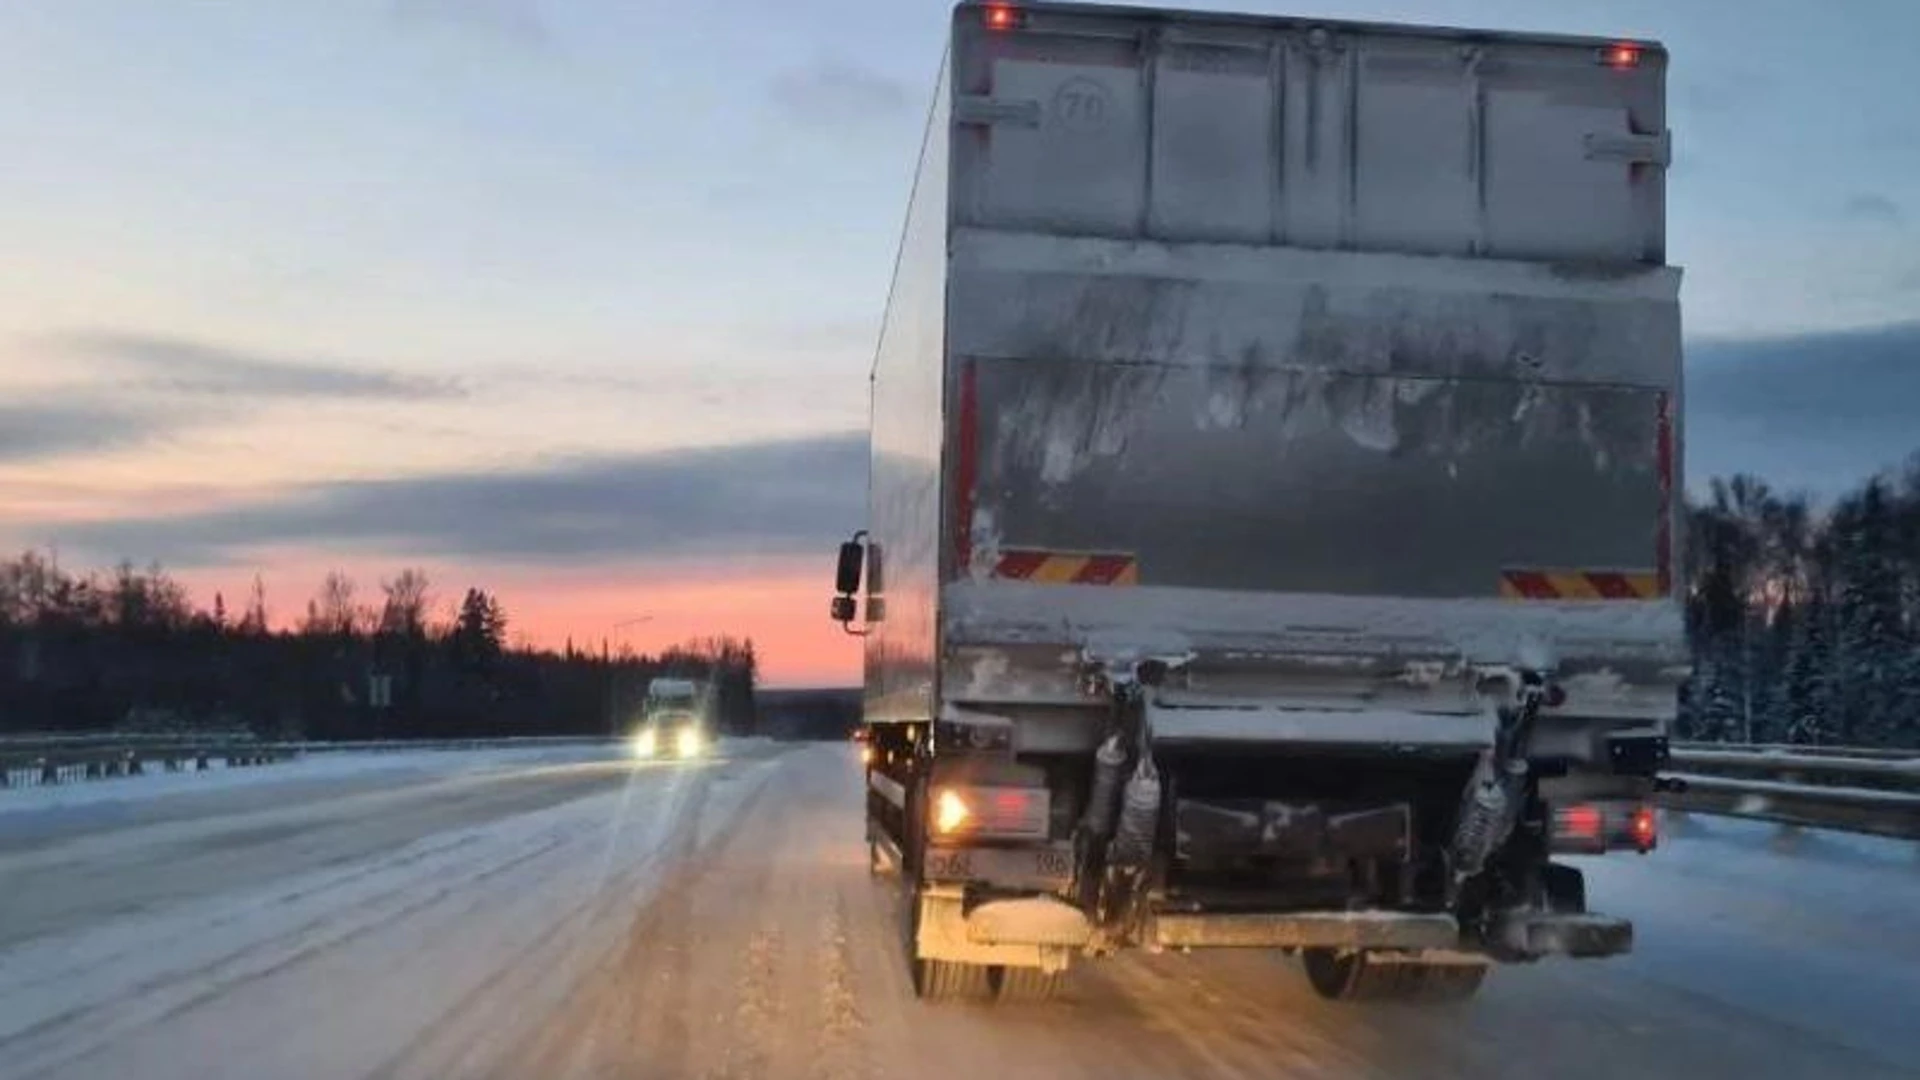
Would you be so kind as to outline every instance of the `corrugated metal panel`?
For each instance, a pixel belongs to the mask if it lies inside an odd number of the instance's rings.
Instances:
[[[959,221],[974,226],[1172,240],[1225,240],[1367,250],[1606,262],[1661,262],[1664,257],[1664,51],[1645,47],[1631,68],[1609,66],[1600,41],[1413,30],[1342,23],[1041,6],[1028,9],[1026,29],[1007,33],[986,31],[975,8],[956,14],[958,93],[974,118],[955,158]]]

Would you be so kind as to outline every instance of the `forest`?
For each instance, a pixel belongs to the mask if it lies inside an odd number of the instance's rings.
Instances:
[[[568,645],[557,650],[510,644],[507,611],[497,596],[469,587],[453,610],[437,616],[429,579],[419,570],[402,570],[364,602],[350,577],[332,572],[292,625],[275,626],[259,579],[236,613],[219,593],[208,608],[195,608],[183,587],[157,566],[139,569],[125,562],[108,573],[67,573],[48,555],[30,552],[0,564],[0,734],[118,730],[247,732],[262,738],[328,740],[602,734],[618,732],[635,717],[649,679],[662,674],[712,680],[719,723],[730,732],[752,730],[757,663],[752,641],[723,637],[694,641],[651,656]]]
[[[222,594],[200,609],[163,569],[123,564],[106,573],[71,574],[41,552],[28,552],[0,564],[0,731],[242,729],[267,738],[339,739],[608,733],[631,720],[650,677],[668,674],[714,679],[723,725],[738,733],[754,728],[757,664],[752,641],[717,636],[648,656],[568,644],[558,650],[510,644],[501,599],[472,587],[450,611],[436,616],[430,583],[420,570],[402,570],[365,600],[345,574],[329,574],[297,620],[275,626],[258,579],[236,613]],[[1695,674],[1680,694],[1678,737],[1711,741],[1920,747],[1920,455],[1900,471],[1877,476],[1823,505],[1745,475],[1717,481],[1686,511],[1686,610]]]
[[[1688,623],[1695,670],[1683,696],[1679,734],[1707,741],[1768,742],[1910,748],[1920,746],[1920,455],[1901,471],[1872,478],[1823,508],[1800,495],[1778,493],[1751,476],[1713,482],[1708,498],[1687,512]]]

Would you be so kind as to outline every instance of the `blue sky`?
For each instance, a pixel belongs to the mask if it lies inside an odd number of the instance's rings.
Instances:
[[[522,471],[611,476],[625,458],[721,483],[731,446],[793,439],[792,468],[845,457],[830,436],[865,425],[865,378],[946,16],[944,3],[548,0],[280,0],[274,3],[15,0],[0,14],[0,438],[0,544],[63,543],[83,557],[160,554],[241,574],[285,564],[311,575],[319,556],[272,550],[250,531],[214,556],[182,546],[173,516],[259,521],[256,503],[294,497],[362,505],[338,486]],[[1781,0],[1317,2],[1291,13],[1662,38],[1672,50],[1670,254],[1684,268],[1688,336],[1707,345],[1692,464],[1716,470],[1751,465],[1800,486],[1835,487],[1903,452],[1919,335],[1920,264],[1920,77],[1913,62],[1920,3],[1865,0],[1822,6]],[[1835,412],[1860,411],[1805,441],[1817,458],[1752,432],[1775,398],[1725,397],[1753,339],[1769,343],[1775,393],[1794,400],[1797,386],[1843,382]],[[820,560],[795,539],[788,508],[776,502],[724,521],[740,542],[722,576],[748,558],[769,580]],[[355,559],[469,559],[474,547],[406,537],[386,550],[379,530],[353,537]],[[607,567],[643,576],[680,553],[590,544]],[[1860,332],[1878,336],[1874,374],[1852,364]],[[511,567],[535,560],[485,544],[480,554]],[[766,455],[742,449],[738,460],[764,471]],[[827,508],[858,518],[858,495]]]

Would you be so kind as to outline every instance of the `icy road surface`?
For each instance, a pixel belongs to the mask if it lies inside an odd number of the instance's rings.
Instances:
[[[0,792],[0,1077],[140,1078],[991,1077],[1871,1077],[1920,1075],[1920,863],[1909,846],[1822,835],[1787,855],[1770,850],[1766,827],[1719,820],[1695,822],[1651,858],[1612,857],[1591,866],[1594,904],[1639,919],[1640,951],[1622,960],[1498,969],[1477,1001],[1439,1008],[1333,1005],[1313,998],[1292,961],[1260,953],[1139,956],[1082,967],[1066,1000],[1042,1006],[923,1006],[912,999],[899,950],[900,910],[887,879],[870,879],[859,832],[859,773],[846,747],[737,743],[700,765],[642,765],[551,752],[319,761],[260,769],[243,782],[121,781],[88,786],[84,799],[36,791]]]

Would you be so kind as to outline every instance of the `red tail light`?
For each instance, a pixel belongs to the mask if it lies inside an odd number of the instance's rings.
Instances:
[[[1564,832],[1570,836],[1583,839],[1598,840],[1602,833],[1603,817],[1599,808],[1589,805],[1577,805],[1562,811],[1562,824]]]
[[[996,31],[1008,31],[1017,29],[1025,23],[1024,14],[1015,7],[1002,4],[986,6],[983,17],[986,28]]]
[[[1626,69],[1638,67],[1641,60],[1642,50],[1639,45],[1629,42],[1619,42],[1608,46],[1602,50],[1601,59],[1607,66],[1617,69]]]
[[[1552,817],[1551,849],[1557,852],[1580,854],[1600,854],[1606,850],[1605,815],[1599,807],[1589,804],[1577,804],[1554,809]]]
[[[1551,850],[1558,853],[1598,855],[1613,850],[1649,851],[1657,845],[1657,817],[1651,807],[1621,800],[1601,800],[1590,803],[1577,803],[1554,808],[1551,817]]]
[[[1021,838],[1045,838],[1049,828],[1050,796],[1046,788],[1021,788],[955,785],[937,788],[932,810],[936,832],[942,835],[963,834],[980,837]]]

